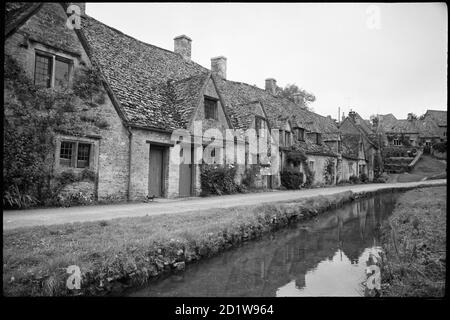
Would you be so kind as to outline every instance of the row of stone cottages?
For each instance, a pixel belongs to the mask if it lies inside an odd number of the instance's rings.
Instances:
[[[177,164],[173,159],[183,157],[181,144],[170,139],[174,129],[187,129],[196,139],[203,134],[192,132],[193,121],[201,121],[203,129],[216,128],[222,131],[226,129],[275,128],[280,130],[279,169],[289,166],[296,166],[302,171],[308,166],[314,175],[314,184],[325,183],[324,171],[326,164],[332,163],[332,173],[329,184],[363,173],[373,179],[373,161],[376,148],[366,142],[361,132],[341,132],[332,119],[310,112],[304,108],[302,101],[296,103],[276,96],[276,80],[267,78],[265,90],[243,83],[226,80],[226,57],[211,58],[211,71],[191,60],[191,39],[185,35],[174,38],[174,52],[139,41],[84,14],[84,3],[77,3],[82,10],[81,29],[67,28],[67,3],[15,3],[8,6],[6,11],[5,56],[11,57],[37,85],[52,88],[72,85],[78,70],[95,68],[102,78],[104,94],[95,107],[88,104],[79,110],[85,120],[98,117],[107,122],[107,126],[88,125],[86,130],[77,134],[61,134],[56,137],[54,155],[54,169],[56,174],[69,170],[78,174],[87,168],[95,172],[96,178],[94,182],[81,181],[71,185],[70,189],[94,194],[97,200],[138,200],[150,195],[167,198],[199,195],[201,191],[200,164]],[[259,175],[255,182],[255,187],[280,188],[280,174],[273,175]],[[246,163],[238,168],[236,180],[240,180],[248,166],[248,147],[240,140],[235,142],[237,148],[246,148]],[[303,151],[308,159],[300,164],[288,162],[291,150]],[[194,148],[204,148],[210,141],[200,141]]]

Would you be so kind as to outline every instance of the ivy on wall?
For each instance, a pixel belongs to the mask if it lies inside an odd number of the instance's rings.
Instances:
[[[5,55],[4,69],[4,148],[3,171],[4,185],[3,204],[7,207],[20,208],[38,205],[53,205],[62,186],[73,183],[71,179],[64,181],[55,176],[54,170],[55,148],[55,138],[59,133],[74,136],[84,136],[89,133],[98,133],[101,129],[93,123],[84,121],[80,117],[93,110],[92,101],[102,102],[104,95],[100,78],[94,69],[82,68],[75,73],[72,88],[44,88],[36,87],[26,73],[12,57]],[[95,118],[97,123],[105,121],[97,111]]]
[[[323,171],[323,176],[327,184],[333,184],[334,180],[334,162],[332,158],[327,158],[326,161]]]

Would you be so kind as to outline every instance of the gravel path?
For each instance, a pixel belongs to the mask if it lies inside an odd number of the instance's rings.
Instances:
[[[331,187],[327,188],[308,189],[291,191],[279,191],[231,195],[203,198],[175,199],[158,199],[153,202],[145,203],[137,203],[106,205],[100,205],[64,208],[54,208],[25,210],[3,211],[3,230],[7,230],[21,227],[25,227],[101,220],[128,217],[136,217],[150,215],[174,213],[232,207],[242,205],[257,205],[263,203],[282,201],[291,201],[296,199],[321,195],[327,195],[350,190],[354,192],[369,191],[374,191],[387,188],[398,188],[412,186],[425,185],[446,184],[446,179],[418,182],[397,183],[375,184],[367,184]]]

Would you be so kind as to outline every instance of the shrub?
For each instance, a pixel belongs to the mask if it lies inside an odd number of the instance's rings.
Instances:
[[[433,149],[441,153],[442,153],[446,152],[447,148],[447,142],[445,141],[443,142],[437,143],[432,146]]]
[[[73,205],[88,205],[93,203],[94,202],[94,198],[93,194],[80,191],[78,192],[63,194],[58,195],[57,200],[57,204],[64,207],[69,207]]]
[[[383,173],[379,175],[374,178],[373,182],[378,183],[386,183],[389,179],[389,175],[385,173]]]
[[[295,165],[300,165],[298,164],[302,163],[306,162],[307,158],[305,154],[303,152],[299,151],[288,151],[286,155],[286,160],[287,162],[291,162]]]
[[[300,172],[292,168],[285,168],[281,173],[281,184],[287,189],[300,189],[300,186],[303,181],[303,173]]]
[[[349,181],[350,183],[355,184],[360,182],[359,177],[355,175],[351,175],[353,176],[350,176]]]
[[[94,182],[95,182],[96,178],[96,175],[95,171],[88,169],[84,169],[81,174],[81,179],[84,180],[90,180]]]
[[[367,174],[363,173],[361,173],[359,178],[361,182],[366,183],[368,181],[368,177]]]
[[[256,165],[251,165],[251,167],[250,168],[246,168],[242,179],[242,185],[246,187],[246,188],[250,188],[254,186],[255,180],[257,176],[261,169],[260,166],[255,164]]]
[[[5,191],[3,197],[3,205],[5,208],[9,208],[13,209],[17,208],[19,209],[23,208],[27,208],[33,205],[37,202],[35,198],[31,196],[26,194],[22,194],[19,189],[16,185],[15,185],[10,188],[10,189]]]
[[[203,195],[214,194],[220,195],[225,194],[231,194],[241,192],[242,188],[235,182],[236,168],[232,165],[213,165],[203,164],[201,167],[201,181],[202,193]]]

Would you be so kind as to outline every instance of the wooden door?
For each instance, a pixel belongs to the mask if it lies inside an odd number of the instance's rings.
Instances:
[[[160,197],[163,195],[163,160],[164,150],[163,148],[151,145],[150,147],[149,174],[149,196],[153,196]]]
[[[190,145],[186,146],[181,145],[180,152],[180,164],[179,175],[180,173],[179,182],[179,197],[186,197],[191,196],[192,190],[192,181],[193,157],[194,149]],[[190,162],[185,160],[190,158]],[[190,157],[189,154],[189,148],[190,150]]]

